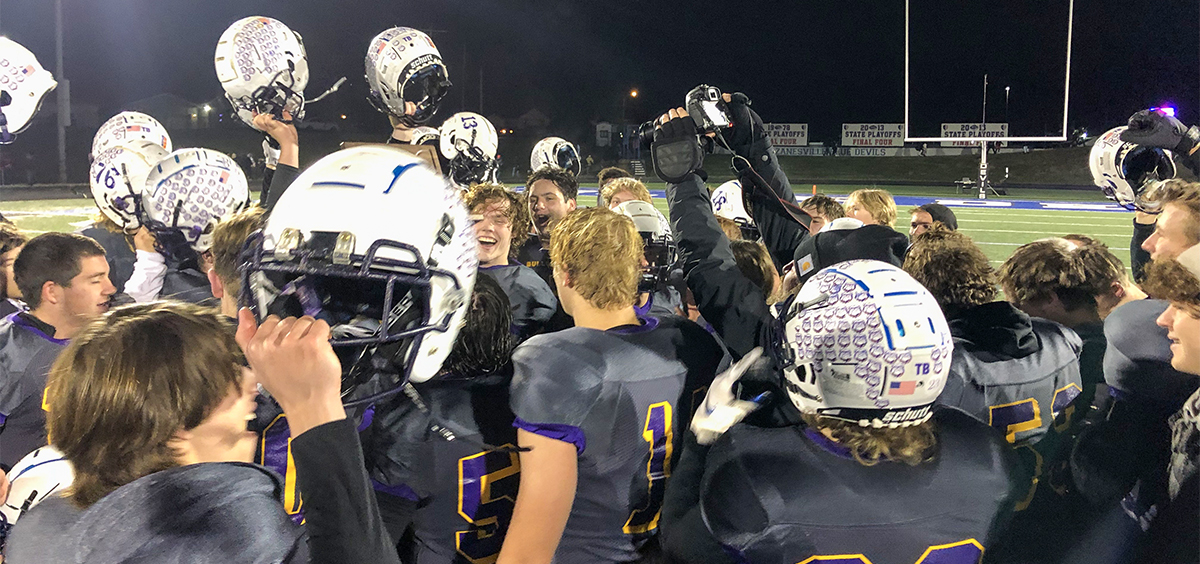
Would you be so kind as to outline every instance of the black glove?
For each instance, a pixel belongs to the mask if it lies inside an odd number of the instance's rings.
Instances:
[[[1120,136],[1122,141],[1134,144],[1170,150],[1181,156],[1190,156],[1200,148],[1200,129],[1194,126],[1189,128],[1175,118],[1155,110],[1143,110],[1134,114],[1128,121],[1128,127]]]
[[[699,139],[694,121],[687,114],[682,117],[671,119],[658,127],[655,131],[651,151],[653,167],[656,175],[665,182],[677,185],[702,166],[704,154]]]
[[[731,126],[722,134],[725,140],[736,154],[749,159],[763,153],[769,148],[770,144],[764,124],[760,116],[750,108],[751,101],[744,93],[731,93],[731,101],[726,104],[731,120]]]

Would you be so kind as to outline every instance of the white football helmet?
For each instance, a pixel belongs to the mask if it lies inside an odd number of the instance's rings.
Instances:
[[[164,126],[154,118],[146,114],[132,111],[125,111],[114,116],[101,125],[94,137],[93,143],[90,155],[94,156],[99,154],[111,146],[140,141],[150,142],[159,146],[168,154],[173,150],[172,143],[168,133]]]
[[[547,137],[538,142],[533,149],[531,156],[531,170],[536,170],[548,164],[557,166],[577,176],[581,171],[581,162],[577,148],[571,143],[559,137]]]
[[[15,136],[25,130],[40,107],[47,94],[55,89],[57,84],[51,73],[42,67],[32,52],[14,41],[5,37],[0,37],[0,144],[7,144],[15,141]]]
[[[190,148],[175,151],[159,162],[151,171],[147,179],[142,198],[142,223],[154,234],[158,251],[168,257],[179,260],[186,259],[211,248],[213,231],[217,223],[233,215],[249,205],[249,188],[244,172],[230,157],[220,152],[207,149]]]
[[[440,134],[439,130],[435,128],[427,126],[415,127],[411,132],[412,136],[410,142],[413,145],[423,145],[429,143],[439,144]]]
[[[438,110],[441,101],[452,86],[448,76],[448,71],[436,46],[427,34],[408,27],[394,27],[379,34],[371,41],[365,60],[365,73],[370,91],[369,99],[380,112],[398,117],[404,125],[411,128],[428,122]],[[414,103],[417,110],[411,115],[407,115],[405,110],[406,102]]]
[[[953,343],[944,315],[932,295],[902,269],[880,261],[852,260],[823,269],[805,283],[786,311],[784,341],[784,384],[790,398],[800,411],[874,427],[898,427],[924,423],[932,414],[932,405],[944,388],[949,370]]]
[[[92,196],[99,210],[109,219],[129,234],[141,227],[141,198],[148,176],[153,168],[170,153],[156,142],[138,139],[130,139],[116,144],[105,144],[104,148],[92,156],[89,180]]]
[[[252,16],[237,21],[227,28],[218,41],[215,57],[216,72],[227,98],[240,119],[252,128],[254,113],[270,113],[278,120],[284,121],[283,112],[287,111],[293,120],[303,120],[305,102],[303,92],[310,77],[305,49],[300,35],[277,20],[268,17]]]
[[[440,151],[449,163],[448,177],[454,185],[463,188],[475,183],[486,182],[495,182],[498,165],[495,160],[498,148],[498,136],[492,123],[481,115],[471,112],[461,112],[454,115],[440,127]]]
[[[58,450],[51,446],[46,446],[35,450],[23,458],[9,470],[7,475],[10,482],[7,500],[0,507],[0,549],[13,526],[24,513],[52,495],[56,495],[73,484],[74,476],[73,467]]]
[[[739,180],[731,180],[719,186],[711,195],[711,202],[714,215],[731,220],[738,224],[744,240],[757,241],[760,237],[756,224],[745,208],[741,184]]]
[[[412,153],[384,145],[365,145],[342,150],[325,157],[305,170],[279,199],[261,233],[247,244],[247,251],[242,300],[262,319],[269,314],[284,316],[310,315],[325,320],[332,326],[332,342],[343,363],[343,401],[348,405],[364,405],[398,389],[407,381],[422,382],[436,375],[452,347],[469,305],[478,264],[474,231],[457,191]]]
[[[1177,171],[1171,152],[1163,149],[1132,144],[1121,140],[1120,135],[1127,127],[1121,126],[1109,130],[1097,139],[1090,152],[1089,165],[1095,185],[1101,188],[1105,195],[1127,209],[1155,213],[1159,211],[1161,203],[1147,196],[1157,190],[1151,190],[1158,182],[1175,178]]]
[[[640,200],[625,201],[612,209],[617,212],[630,217],[643,239],[644,257],[648,263],[643,268],[643,273],[639,285],[639,292],[653,292],[662,288],[667,284],[671,270],[675,267],[678,259],[677,247],[664,217],[650,204]]]

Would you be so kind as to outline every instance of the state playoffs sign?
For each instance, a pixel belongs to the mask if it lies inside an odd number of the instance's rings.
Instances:
[[[775,148],[796,147],[804,147],[808,145],[808,124],[783,124],[769,123],[765,125],[769,139]]]
[[[1009,129],[1008,123],[942,123],[941,128],[941,137],[961,137],[965,138],[974,137],[1007,137]],[[946,147],[967,147],[978,146],[978,142],[954,141],[942,141],[941,146]],[[999,142],[1000,146],[1007,146],[1007,142]]]
[[[903,124],[897,123],[878,123],[876,124],[843,124],[841,146],[846,147],[903,147]]]

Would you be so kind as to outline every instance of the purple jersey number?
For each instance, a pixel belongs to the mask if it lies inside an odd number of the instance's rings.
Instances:
[[[661,512],[667,478],[671,475],[670,463],[674,445],[673,440],[673,409],[669,402],[661,402],[649,406],[643,433],[643,438],[649,445],[646,468],[646,474],[648,481],[645,504],[634,509],[622,530],[627,534],[647,533],[656,529]]]
[[[457,552],[471,562],[477,564],[492,563],[497,559],[508,527],[511,522],[519,481],[520,464],[517,452],[503,452],[489,451],[460,459],[458,463],[459,479],[458,514],[471,526],[466,530],[456,532]]]

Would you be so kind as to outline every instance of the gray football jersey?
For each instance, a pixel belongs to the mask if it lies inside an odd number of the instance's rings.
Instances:
[[[509,299],[512,310],[513,332],[521,338],[526,338],[540,332],[546,322],[553,316],[558,305],[557,298],[552,290],[533,269],[519,264],[512,264],[501,266],[480,268],[479,272],[486,274],[497,281]]]
[[[679,317],[645,318],[640,326],[620,327],[605,331],[577,327],[532,338],[515,350],[511,401],[518,428],[575,444],[578,454],[578,485],[569,518],[555,556],[555,563],[596,562],[623,562],[637,560],[641,546],[656,533],[665,488],[693,413],[714,376],[723,353],[711,335],[695,323]]]
[[[35,319],[31,320],[28,313],[15,313],[0,321],[0,418],[0,465],[7,469],[33,450],[47,444],[45,428],[46,424],[43,399],[48,371],[67,341],[53,338]]]

